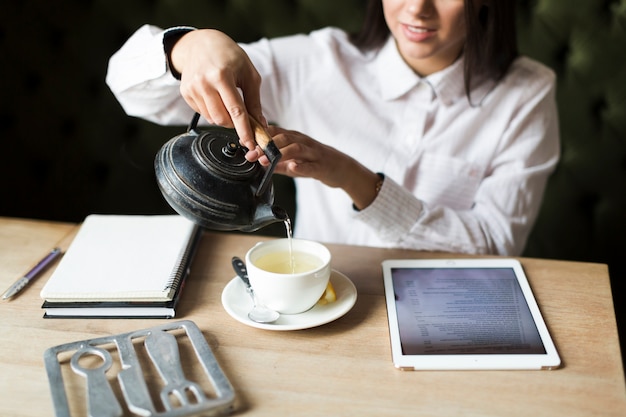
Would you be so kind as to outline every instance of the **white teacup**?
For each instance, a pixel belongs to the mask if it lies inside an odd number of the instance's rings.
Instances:
[[[263,303],[268,307],[283,314],[297,314],[308,310],[316,304],[326,289],[331,273],[331,254],[325,246],[317,242],[299,239],[291,239],[294,263],[292,264],[290,257],[289,239],[285,238],[260,242],[249,250],[246,254],[246,266],[251,285],[259,301]]]

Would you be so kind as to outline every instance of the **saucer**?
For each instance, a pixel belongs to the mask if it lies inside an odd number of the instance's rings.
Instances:
[[[356,288],[350,279],[336,270],[332,270],[330,280],[335,290],[337,297],[336,301],[323,305],[317,304],[309,310],[302,313],[289,315],[281,314],[280,318],[274,323],[256,323],[248,318],[248,313],[253,306],[252,300],[245,289],[244,283],[237,277],[232,279],[223,290],[221,299],[224,307],[228,314],[236,320],[249,326],[262,329],[280,331],[306,329],[322,325],[333,321],[346,314],[355,304],[357,297]]]

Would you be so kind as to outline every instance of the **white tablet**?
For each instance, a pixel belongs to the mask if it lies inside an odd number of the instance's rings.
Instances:
[[[396,367],[403,370],[475,370],[554,369],[560,366],[560,359],[540,312],[520,263],[516,259],[502,258],[475,259],[387,260],[382,263],[393,362]]]

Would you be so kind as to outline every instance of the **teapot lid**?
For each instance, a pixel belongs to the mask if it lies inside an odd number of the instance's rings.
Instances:
[[[239,145],[236,140],[236,136],[234,136],[229,131],[220,129],[213,129],[202,133],[199,137],[197,141],[193,142],[192,151],[195,154],[196,160],[205,165],[208,169],[217,171],[229,178],[236,179],[246,179],[254,176],[259,168],[258,164],[254,164],[248,161],[245,157],[246,149]]]

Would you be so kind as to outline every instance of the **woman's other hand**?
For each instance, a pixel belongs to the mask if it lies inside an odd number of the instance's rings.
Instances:
[[[353,158],[329,146],[323,144],[299,132],[283,129],[275,126],[271,126],[267,129],[272,136],[275,144],[280,150],[282,157],[274,172],[292,177],[306,177],[318,180],[330,187],[343,189],[349,195],[357,209],[365,209],[377,196],[377,186],[381,180],[379,176],[365,167]],[[264,165],[270,164],[266,156],[258,160]]]

